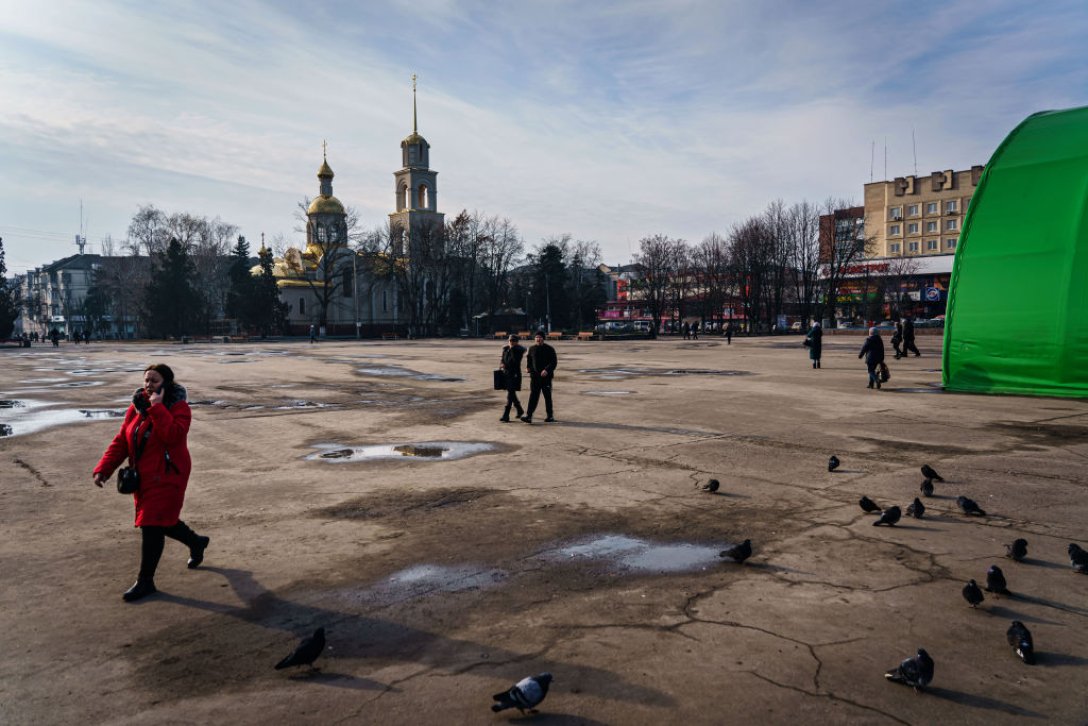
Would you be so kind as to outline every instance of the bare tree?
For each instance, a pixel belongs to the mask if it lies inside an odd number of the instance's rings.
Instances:
[[[746,331],[750,334],[769,327],[770,307],[768,300],[768,269],[772,260],[771,248],[773,244],[766,222],[762,217],[753,217],[733,227],[730,233],[730,259],[733,273],[737,284],[738,296],[745,311]]]
[[[347,206],[343,225],[323,228],[325,239],[319,240],[315,230],[309,229],[310,221],[307,213],[311,202],[310,197],[304,197],[296,207],[295,218],[299,225],[293,231],[307,235],[307,240],[314,240],[316,249],[307,248],[298,258],[285,252],[288,269],[292,277],[305,281],[319,304],[319,326],[324,327],[328,326],[329,311],[337,292],[341,291],[345,281],[344,271],[351,265],[354,252],[351,245],[352,240],[361,238],[358,228],[359,213],[353,208]]]
[[[712,233],[692,250],[692,261],[697,277],[702,316],[713,321],[720,319],[727,302],[731,296],[731,284],[732,278],[728,243],[718,233]]]
[[[481,265],[488,312],[491,317],[506,300],[510,282],[510,272],[516,260],[520,258],[524,251],[524,244],[515,225],[508,218],[496,219],[488,234],[481,237]]]
[[[681,240],[670,238],[662,233],[640,239],[639,251],[634,261],[640,268],[639,279],[632,281],[632,287],[650,313],[653,323],[652,332],[655,337],[660,328],[662,320],[673,301],[673,279],[677,257],[676,250],[677,246],[683,244]]]
[[[803,327],[807,327],[814,316],[819,292],[820,255],[819,236],[819,209],[806,200],[791,206],[787,215],[787,235],[790,266],[793,271],[794,293]]]
[[[822,243],[821,248],[822,308],[818,314],[822,317],[833,317],[846,281],[853,278],[862,300],[869,294],[871,282],[868,278],[865,266],[860,264],[873,248],[874,237],[865,235],[863,218],[849,215],[843,212],[854,205],[848,201],[829,199],[824,202],[821,218],[822,229],[821,233]]]

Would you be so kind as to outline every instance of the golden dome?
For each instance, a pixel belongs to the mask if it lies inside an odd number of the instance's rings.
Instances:
[[[404,139],[400,145],[405,146],[415,144],[424,144],[429,146],[428,142],[421,135],[414,131],[413,133]]]
[[[334,177],[334,173],[329,165],[328,166],[327,160],[324,160],[317,174],[318,178],[323,178],[327,177],[331,179]]]
[[[345,210],[343,204],[334,196],[327,196],[321,195],[313,199],[307,210],[307,214],[344,214]]]

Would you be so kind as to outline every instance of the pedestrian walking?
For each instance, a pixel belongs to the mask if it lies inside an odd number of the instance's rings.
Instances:
[[[815,370],[821,368],[822,344],[822,329],[819,322],[814,321],[810,330],[806,336],[804,344],[809,350],[809,356],[812,362],[812,366]]]
[[[144,385],[136,391],[120,428],[93,471],[93,482],[100,488],[127,457],[131,464],[120,475],[124,480],[134,484],[135,526],[142,530],[141,559],[137,582],[121,596],[131,602],[155,593],[154,576],[164,548],[165,536],[184,543],[189,549],[188,568],[193,569],[201,564],[210,539],[196,534],[179,518],[191,469],[191,458],[186,443],[192,412],[186,400],[186,389],[175,381],[173,371],[165,364],[153,364],[144,369]]]
[[[733,336],[734,332],[734,328],[731,320],[726,326],[725,330],[725,334],[727,342],[727,345],[731,345],[731,340]]]
[[[699,321],[694,321],[691,326],[692,340],[698,340],[698,337],[700,329],[700,325]]]
[[[915,343],[915,331],[913,321],[906,317],[902,319],[903,337],[903,350],[902,354],[905,358],[909,352],[913,352],[915,357],[919,357],[920,353]]]
[[[309,331],[310,343],[313,344],[316,342],[316,327],[313,323],[309,327]]]
[[[900,347],[903,340],[903,324],[901,320],[897,320],[895,323],[895,332],[891,339],[891,343],[895,352],[894,358],[897,360],[902,357],[903,353]]]
[[[690,325],[685,321],[682,322],[680,327],[682,335],[684,340],[689,340],[690,336]]]
[[[527,410],[525,415],[518,418],[524,422],[531,424],[533,414],[537,407],[539,399],[542,393],[545,401],[546,422],[555,422],[552,398],[552,384],[557,363],[557,356],[554,348],[544,342],[544,334],[541,330],[535,334],[535,343],[526,353],[527,371],[530,376],[530,396]]]
[[[60,333],[55,327],[50,332],[49,336],[53,346],[55,348],[59,347]]]
[[[517,393],[521,388],[522,376],[520,366],[526,350],[520,343],[518,335],[510,335],[507,343],[502,350],[500,367],[504,373],[507,396],[505,405],[500,422],[509,422],[511,409],[513,407],[519,420],[524,414],[524,410],[518,398]]]
[[[885,354],[884,344],[877,328],[870,326],[868,335],[857,358],[865,358],[867,368],[869,376],[868,388],[882,388],[879,373],[880,365],[884,362]]]

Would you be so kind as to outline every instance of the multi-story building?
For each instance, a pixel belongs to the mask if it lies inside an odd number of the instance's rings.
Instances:
[[[867,237],[871,240],[872,256],[885,257],[953,254],[957,244],[964,214],[982,174],[983,166],[977,165],[966,171],[937,171],[922,177],[914,176],[898,177],[890,181],[872,182],[864,186],[864,223]]]
[[[94,274],[101,264],[103,256],[95,254],[76,254],[29,271],[19,279],[20,316],[17,323],[17,332],[46,334],[55,327],[64,337],[83,329],[83,305],[94,280]]]

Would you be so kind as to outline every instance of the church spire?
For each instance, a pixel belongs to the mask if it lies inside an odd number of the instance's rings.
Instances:
[[[412,74],[413,94],[413,134],[418,134],[417,115],[416,90],[416,84],[417,78],[416,74]]]

